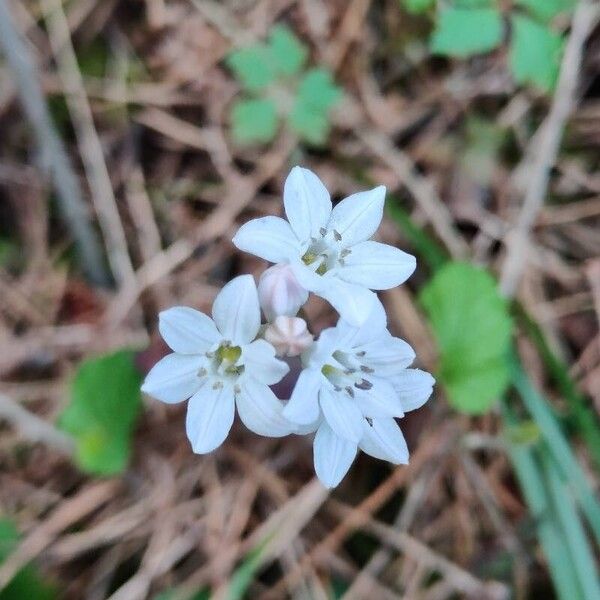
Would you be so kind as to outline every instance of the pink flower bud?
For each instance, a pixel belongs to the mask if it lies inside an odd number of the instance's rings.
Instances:
[[[300,307],[308,300],[308,293],[297,280],[291,267],[286,264],[277,264],[264,271],[260,278],[258,286],[258,293],[261,307],[268,321],[272,322],[277,316],[296,316]]]
[[[311,346],[313,342],[313,337],[307,329],[306,320],[297,317],[279,316],[273,322],[267,326],[264,335],[265,340],[272,344],[276,350],[278,355],[290,357],[299,355]]]

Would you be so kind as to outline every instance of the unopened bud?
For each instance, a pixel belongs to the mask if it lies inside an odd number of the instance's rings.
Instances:
[[[265,328],[264,339],[274,346],[278,355],[287,357],[298,356],[312,345],[313,341],[313,337],[307,329],[306,320],[297,317],[279,316]]]
[[[272,322],[277,316],[296,316],[300,308],[308,300],[308,293],[297,280],[291,267],[286,264],[277,264],[264,271],[260,278],[258,286],[258,293],[261,307],[268,321]]]

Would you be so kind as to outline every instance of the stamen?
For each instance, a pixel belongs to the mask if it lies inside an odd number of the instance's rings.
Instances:
[[[212,389],[214,390],[218,390],[223,388],[223,384],[221,381],[217,381],[213,384]]]
[[[366,351],[360,351],[355,353],[355,356],[360,357],[364,357],[366,355]]]
[[[235,394],[239,394],[241,393],[241,389],[239,385],[236,384],[234,387],[234,392]]]
[[[360,370],[365,373],[369,374],[374,373],[374,369],[371,368],[365,365],[361,365]]]
[[[350,249],[343,249],[340,253],[340,258],[345,258],[352,253]]]
[[[197,374],[198,377],[205,377],[208,373],[207,369],[205,368],[200,368]]]
[[[339,242],[340,241],[342,240],[342,236],[341,235],[337,230],[333,230],[334,235],[334,239]]]
[[[354,384],[356,388],[363,390],[369,390],[373,387],[372,383],[364,379],[362,379],[362,380]]]
[[[349,368],[344,371],[344,374],[349,375],[353,374],[357,371],[355,370],[357,369]]]
[[[319,230],[320,233],[322,237],[325,237],[327,233],[326,229],[323,227],[322,226]]]
[[[368,417],[366,417],[366,421],[368,422],[369,426],[373,427],[373,422],[372,418]]]
[[[351,386],[347,386],[345,389],[345,390],[348,394],[350,397],[354,398],[354,391]]]

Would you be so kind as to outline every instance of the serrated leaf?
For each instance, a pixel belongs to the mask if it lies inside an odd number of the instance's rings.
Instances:
[[[72,382],[70,403],[59,418],[59,427],[71,435],[76,441],[76,462],[86,472],[101,475],[113,475],[121,472],[126,468],[130,454],[131,437],[141,405],[140,387],[142,378],[134,363],[133,351],[124,350],[84,361],[80,366]]]
[[[423,290],[420,296],[420,300],[428,315],[440,352],[439,379],[445,387],[451,404],[460,411],[476,414],[484,413],[506,388],[510,375],[506,358],[510,345],[512,325],[506,301],[499,294],[496,283],[488,272],[467,263],[453,262],[441,268]]]
[[[226,63],[233,72],[240,83],[246,90],[253,92],[260,91],[269,85],[276,78],[276,71],[271,56],[270,50],[264,44],[258,44],[234,51],[227,56]]]
[[[57,592],[54,586],[44,581],[35,568],[31,565],[27,565],[20,570],[7,585],[0,589],[0,600],[55,600],[58,596]],[[15,549],[18,543],[20,536],[13,522],[7,519],[0,519],[0,565]]]
[[[510,65],[512,74],[518,83],[531,83],[546,92],[550,91],[556,86],[564,45],[564,41],[561,35],[554,32],[531,18],[516,14],[511,17],[512,33],[510,52]]]
[[[298,73],[305,61],[307,56],[307,49],[293,33],[290,29],[282,25],[276,25],[271,30],[269,37],[269,48],[273,64],[276,71],[284,75],[290,76]]]
[[[267,142],[272,140],[276,134],[278,122],[276,106],[270,99],[250,99],[237,101],[232,108],[232,133],[234,138],[238,143]]]
[[[478,8],[474,9],[458,8],[448,8],[440,11],[437,24],[430,41],[430,48],[433,53],[438,54],[459,57],[466,57],[474,54],[486,52],[495,48],[502,42],[503,34],[503,23],[502,16],[499,10],[491,8]]]
[[[414,14],[424,13],[425,12],[435,5],[436,0],[401,0],[401,3],[406,10],[411,13]]]
[[[549,21],[558,15],[572,9],[575,5],[575,0],[516,0],[516,4],[528,9],[531,15],[544,21]]]

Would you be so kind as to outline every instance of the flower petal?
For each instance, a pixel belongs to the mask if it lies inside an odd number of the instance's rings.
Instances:
[[[373,341],[358,347],[359,351],[365,353],[361,360],[367,366],[373,369],[377,377],[390,377],[398,375],[412,363],[415,357],[414,351],[410,345],[402,339],[394,337],[391,334],[387,333]]]
[[[215,389],[209,380],[190,400],[186,418],[186,431],[194,452],[198,454],[208,453],[220,446],[227,436],[233,423],[235,411],[234,395],[232,386],[228,385]]]
[[[327,283],[328,285],[317,290],[312,290],[315,294],[325,299],[329,302],[345,321],[354,326],[360,326],[367,320],[376,303],[380,302],[375,293],[363,287],[345,282],[336,278],[329,278]]]
[[[187,355],[172,353],[160,360],[151,370],[146,377],[142,387],[142,391],[159,400],[166,403],[176,403],[187,399],[200,388],[202,381],[198,376],[198,372],[206,360],[204,356],[192,355]]]
[[[359,447],[366,453],[376,458],[389,461],[395,464],[408,464],[409,460],[409,452],[403,435],[399,426],[393,418],[378,418],[372,420],[372,424],[365,420],[364,423],[364,435],[360,442]]]
[[[420,408],[430,397],[436,380],[427,372],[417,369],[405,369],[390,380],[399,399],[403,409],[406,412]]]
[[[358,327],[351,325],[342,319],[338,321],[336,328],[339,332],[339,344],[340,348],[354,348],[390,335],[387,329],[387,316],[383,304],[379,301],[373,303],[372,309],[364,323]]]
[[[235,278],[225,285],[215,299],[212,311],[213,318],[218,329],[224,338],[238,345],[246,344],[255,339],[260,326],[260,309],[256,285],[252,275],[243,275]]]
[[[251,378],[246,378],[241,385],[241,392],[235,397],[239,416],[248,429],[260,435],[270,437],[282,437],[292,432],[294,426],[282,416],[283,404],[275,395],[269,387]]]
[[[280,360],[275,357],[276,352],[274,347],[269,343],[263,339],[259,339],[243,347],[240,361],[245,367],[245,373],[260,382],[267,385],[272,385],[279,382],[289,371],[289,366],[285,362]]]
[[[400,417],[404,416],[404,411],[402,405],[397,396],[393,385],[387,380],[367,375],[364,376],[372,385],[371,389],[359,391],[356,396],[362,413],[367,417],[375,418],[380,417]]]
[[[305,242],[311,237],[319,237],[320,229],[326,226],[331,213],[332,207],[329,193],[318,177],[310,170],[296,166],[291,171],[284,184],[284,206],[287,217],[300,242]]]
[[[366,241],[352,246],[350,253],[344,260],[344,266],[338,269],[338,276],[344,280],[353,283],[375,290],[382,290],[394,288],[407,280],[416,268],[416,261],[415,257],[392,246],[374,241]]]
[[[319,393],[319,399],[321,408],[325,418],[330,426],[336,434],[346,439],[357,443],[360,439],[362,435],[362,427],[363,415],[356,401],[348,396],[344,391],[338,392],[328,388],[322,387]]]
[[[284,417],[293,422],[298,424],[307,425],[317,420],[320,414],[319,405],[319,391],[323,382],[323,377],[320,371],[316,369],[303,369],[300,374],[291,395],[290,399],[283,412]]]
[[[289,223],[282,218],[271,216],[268,216],[252,220],[242,225],[232,240],[235,246],[239,249],[274,263],[287,262],[294,257],[298,257],[301,253],[300,245]]]
[[[183,354],[200,354],[206,352],[220,337],[218,330],[210,317],[190,307],[174,307],[159,313],[159,330],[163,338],[173,351]]]
[[[357,444],[336,435],[325,421],[320,426],[315,437],[313,450],[314,454],[314,463],[316,474],[323,485],[328,488],[336,487],[347,473],[356,456],[357,450]]]
[[[348,247],[371,238],[380,225],[382,219],[386,190],[385,186],[380,186],[371,190],[354,194],[346,198],[334,207],[327,228],[336,232],[341,236],[340,244],[344,247]]]

